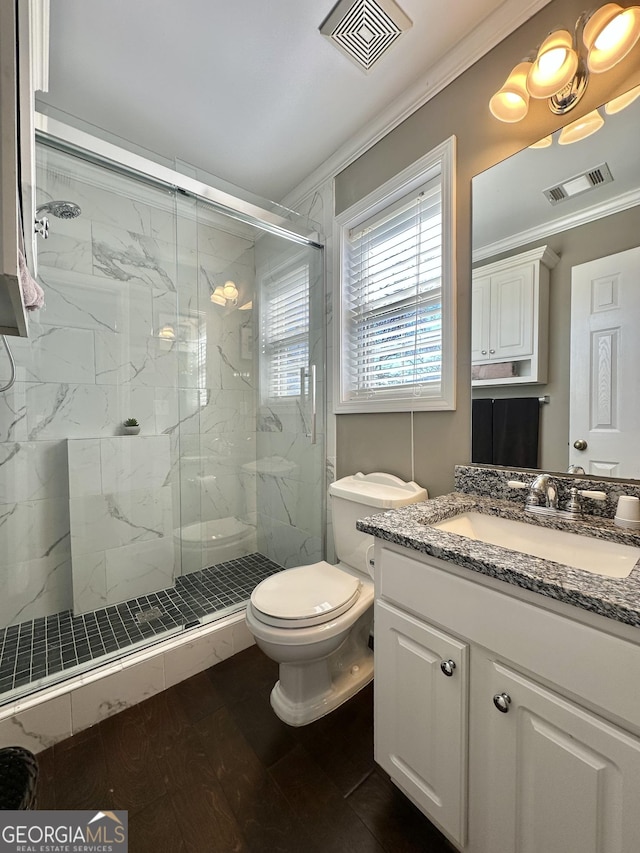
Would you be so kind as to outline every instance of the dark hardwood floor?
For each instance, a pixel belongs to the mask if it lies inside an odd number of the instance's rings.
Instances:
[[[254,646],[226,661],[39,754],[40,775],[37,804],[39,809],[128,809],[131,853],[225,853],[231,851],[262,853],[452,853],[453,848],[423,815],[400,793],[373,761],[372,685],[330,715],[299,730],[286,726],[273,714],[268,695],[277,678],[277,666]]]

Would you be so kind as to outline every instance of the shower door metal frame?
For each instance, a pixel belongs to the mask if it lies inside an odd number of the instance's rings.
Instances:
[[[35,122],[36,137],[51,146],[103,165],[107,164],[119,171],[145,180],[165,189],[174,189],[200,200],[229,216],[300,244],[324,249],[324,242],[317,232],[300,227],[300,231],[295,231],[295,223],[290,222],[286,217],[239,198],[149,159],[94,136],[36,111]]]

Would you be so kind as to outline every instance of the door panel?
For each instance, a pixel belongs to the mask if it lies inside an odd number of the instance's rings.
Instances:
[[[633,478],[640,476],[640,456],[637,451],[640,434],[640,396],[634,390],[637,386],[637,370],[640,363],[640,340],[635,319],[640,311],[640,247],[574,267],[572,271],[570,439],[570,464],[581,465],[589,473],[603,476]],[[588,444],[583,451],[573,447],[576,440],[584,440]]]

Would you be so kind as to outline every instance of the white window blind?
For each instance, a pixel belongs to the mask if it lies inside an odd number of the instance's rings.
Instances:
[[[266,281],[263,293],[262,332],[262,351],[266,374],[265,379],[266,397],[270,399],[292,397],[301,395],[300,369],[309,367],[309,289],[310,275],[308,262],[288,267]]]
[[[342,399],[348,401],[379,399],[402,400],[440,394],[442,367],[442,200],[440,176],[367,220],[347,229],[344,239],[342,297]]]

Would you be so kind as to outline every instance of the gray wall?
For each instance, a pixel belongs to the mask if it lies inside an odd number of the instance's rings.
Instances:
[[[550,274],[549,339],[549,371],[547,384],[519,389],[500,387],[474,389],[473,398],[550,395],[550,404],[541,407],[539,464],[542,469],[549,471],[566,471],[568,463],[570,370],[571,270],[573,266],[632,248],[640,244],[640,206],[628,210],[520,247],[516,250],[483,261],[482,265],[512,254],[517,254],[544,243],[550,246],[561,258]]]
[[[413,465],[415,480],[428,488],[431,495],[442,494],[453,489],[453,466],[470,460],[470,292],[471,270],[471,177],[640,82],[640,51],[637,47],[621,64],[608,73],[592,77],[586,95],[565,122],[550,113],[544,101],[531,102],[528,117],[514,126],[496,121],[487,110],[490,97],[501,86],[513,66],[538,46],[547,33],[561,25],[571,30],[584,7],[581,0],[554,0],[547,6],[339,174],[335,182],[336,214],[341,212],[452,135],[457,136],[456,252],[457,274],[457,409],[452,412],[434,412],[337,416],[337,477],[357,471],[387,470],[405,478],[411,475]]]

